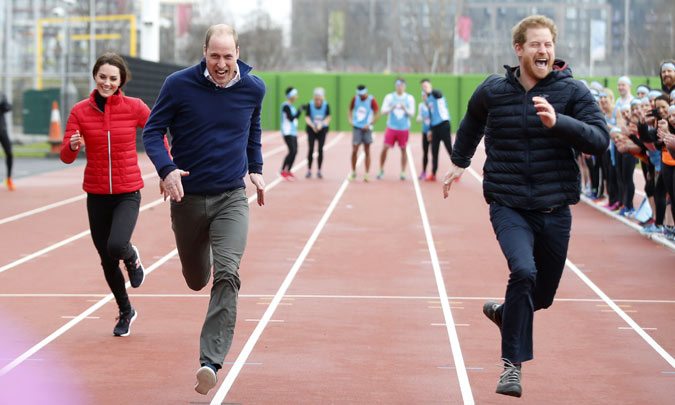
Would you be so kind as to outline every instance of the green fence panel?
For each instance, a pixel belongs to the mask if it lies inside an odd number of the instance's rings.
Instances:
[[[484,81],[489,75],[475,75],[463,75],[458,77],[458,86],[457,99],[456,103],[458,107],[458,111],[457,115],[458,119],[454,121],[452,129],[455,133],[458,128],[460,123],[466,113],[468,102],[478,85]]]
[[[279,75],[276,73],[262,72],[254,72],[254,74],[260,77],[265,82],[266,88],[266,93],[261,112],[261,126],[263,130],[273,130],[279,128],[278,116],[276,100],[276,96],[279,92],[279,85],[278,87]]]
[[[23,95],[24,101],[22,113],[23,123],[23,133],[27,135],[48,135],[50,126],[52,105],[53,101],[60,101],[60,89],[48,89],[46,90],[26,90]]]

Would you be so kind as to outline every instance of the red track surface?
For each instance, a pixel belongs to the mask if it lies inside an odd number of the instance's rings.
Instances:
[[[461,403],[586,404],[670,404],[674,397],[675,369],[569,268],[565,271],[555,305],[536,314],[534,360],[523,365],[524,397],[518,400],[493,394],[500,370],[498,330],[480,312],[485,299],[503,297],[508,271],[492,231],[480,184],[468,171],[453,187],[448,201],[441,198],[440,182],[420,185],[457,334],[469,385],[463,397],[455,364],[413,181],[398,181],[399,150],[390,151],[383,181],[362,182],[363,165],[356,180],[347,185],[313,244],[306,245],[348,174],[351,135],[330,134],[328,142],[337,141],[325,151],[324,178],[279,183],[267,192],[265,208],[252,204],[249,241],[240,272],[242,283],[235,340],[226,362],[245,361],[228,391],[224,402],[252,404],[387,403],[457,404]],[[208,289],[195,294],[185,286],[176,255],[161,265],[153,265],[175,248],[166,202],[142,211],[132,241],[139,247],[146,269],[152,269],[141,289],[128,291],[139,315],[128,338],[112,337],[116,305],[110,300],[0,376],[0,404],[10,392],[17,395],[10,403],[38,403],[44,394],[53,403],[111,404],[210,403],[216,388],[206,398],[194,392],[192,386],[198,363],[198,338],[208,302]],[[0,370],[58,329],[109,294],[89,234],[3,271],[2,267],[88,229],[84,199],[0,225]],[[671,356],[675,353],[674,253],[582,203],[573,209],[573,233],[568,258]],[[16,180],[18,192],[1,191],[1,219],[81,194],[82,167],[65,167],[62,171]],[[266,183],[274,182],[285,152],[278,132],[264,135]],[[156,176],[146,180],[142,206],[159,199]],[[272,300],[291,270],[297,270],[280,302]],[[377,172],[381,140],[378,136],[373,147],[371,178]],[[305,139],[300,139],[297,176],[304,177]],[[259,336],[253,333],[270,304],[275,310]],[[410,142],[417,169],[422,158],[417,134]],[[142,155],[142,173],[153,174],[152,164]],[[480,149],[472,167],[480,174],[483,156]],[[218,378],[224,382],[231,366],[225,365]],[[250,338],[250,354],[239,357],[243,349]],[[443,154],[440,176],[450,160]]]

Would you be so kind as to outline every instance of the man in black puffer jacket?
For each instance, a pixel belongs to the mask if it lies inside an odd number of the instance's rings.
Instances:
[[[589,90],[579,81],[575,79],[564,61],[555,59],[556,26],[552,20],[543,16],[529,16],[513,27],[513,44],[521,66],[507,68],[505,77],[494,75],[489,77],[476,89],[469,102],[467,112],[459,127],[451,159],[453,164],[444,179],[443,191],[446,198],[453,182],[469,165],[476,148],[484,134],[487,158],[484,167],[483,191],[490,208],[490,216],[494,231],[509,265],[510,274],[503,305],[489,301],[482,310],[501,330],[504,368],[497,387],[497,393],[520,397],[522,392],[520,381],[521,362],[533,359],[532,339],[533,313],[552,304],[565,264],[571,226],[570,205],[580,201],[579,170],[574,158],[574,149],[592,155],[602,154],[608,147],[609,136],[603,115]]]

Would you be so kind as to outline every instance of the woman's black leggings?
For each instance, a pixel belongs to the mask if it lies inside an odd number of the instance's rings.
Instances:
[[[3,149],[6,156],[7,177],[11,177],[13,164],[13,155],[12,150],[11,143],[9,139],[7,131],[0,130],[0,143]]]
[[[317,161],[318,165],[318,169],[321,170],[322,166],[323,158],[323,149],[326,137],[328,131],[328,127],[323,127],[317,134],[307,125],[308,143],[309,148],[308,153],[308,169],[311,170],[312,165],[313,161],[313,157],[315,141],[318,141],[318,156]]]
[[[141,198],[140,191],[128,193],[107,195],[93,194],[87,194],[87,206],[92,239],[100,257],[106,280],[115,298],[120,312],[130,312],[131,306],[125,287],[125,280],[119,265],[119,260],[131,260],[135,254],[131,246],[130,240],[138,217]]]
[[[634,199],[635,189],[633,175],[637,161],[635,157],[629,153],[617,154],[618,159],[618,163],[620,179],[622,186],[622,194],[620,200],[623,205],[628,209],[634,208],[633,199]]]
[[[289,151],[284,160],[282,168],[282,171],[291,171],[297,152],[297,136],[285,135],[283,137],[288,147]]]

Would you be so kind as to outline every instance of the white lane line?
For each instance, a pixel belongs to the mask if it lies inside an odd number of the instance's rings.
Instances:
[[[15,267],[63,246],[90,234],[90,230],[86,230],[40,250],[8,264],[0,267],[0,273]],[[141,207],[139,213],[160,204],[164,201],[160,198]]]
[[[566,258],[566,265],[597,295],[612,309],[634,330],[662,357],[669,363],[671,367],[675,368],[675,359],[666,351],[650,336],[622,309],[612,300],[579,269],[573,262]],[[473,169],[469,168],[470,172],[475,173]],[[482,177],[478,180],[482,182]]]
[[[222,403],[265,328],[269,322],[301,266],[334,210],[349,184],[349,180],[345,179],[317,225],[314,230],[297,259],[274,296],[253,332],[248,339],[212,400],[210,405],[218,405]],[[359,165],[363,159],[363,153],[359,158],[357,165]]]
[[[6,265],[0,267],[0,273],[10,269],[33,259],[72,242],[90,234],[90,230],[85,230],[80,233],[63,240]],[[160,204],[164,201],[162,197],[140,208],[139,213]],[[280,152],[285,149],[285,146],[276,148],[262,156],[265,158]],[[279,181],[275,180],[264,189],[266,190],[274,188],[277,185]],[[326,150],[342,137],[342,132],[340,136],[336,137],[333,142],[325,147]],[[257,199],[257,192],[253,197],[249,198],[249,203]],[[307,164],[306,158],[305,161],[295,166],[298,168]],[[153,177],[152,173],[144,176],[144,177]],[[86,197],[86,193],[81,196],[77,198],[82,198]]]
[[[43,212],[81,200],[86,198],[87,194],[85,193],[60,201],[53,203],[40,207],[21,213],[8,217],[0,219],[0,225],[20,219],[26,217]],[[141,176],[145,180],[157,176],[156,172],[155,173],[151,173]]]
[[[53,341],[93,313],[115,297],[110,293],[83,312],[38,343],[5,366],[0,371],[0,378],[22,363],[41,349]],[[146,275],[150,273],[177,254],[177,250],[175,249],[168,254],[145,269]],[[131,286],[128,281],[125,285],[127,289]]]
[[[324,150],[330,149],[338,143],[344,136],[344,132],[340,132],[333,140],[324,146]],[[287,180],[279,176],[276,178],[265,187],[265,192],[272,189],[282,182]],[[307,165],[308,161],[305,159],[291,168],[291,172],[295,172],[301,168]],[[257,192],[247,199],[251,204],[253,201],[257,201]],[[313,157],[318,158],[318,151],[313,153]],[[287,147],[284,146],[282,150],[283,150]]]
[[[675,359],[667,352],[650,336],[618,305],[613,301],[568,259],[565,264],[590,288],[634,330],[662,357],[669,363],[671,367],[675,368]]]
[[[420,189],[414,164],[410,164],[410,169],[419,208],[421,218],[423,225],[438,291],[441,305],[451,346],[455,366],[462,396],[464,404],[475,404],[472,394],[471,387],[465,365],[447,294],[434,241],[431,230],[422,194]],[[408,157],[408,162],[415,162],[409,147],[405,149]]]
[[[631,330],[634,328],[628,327],[618,327],[619,330]],[[641,329],[646,330],[657,330],[657,328],[644,327]]]

